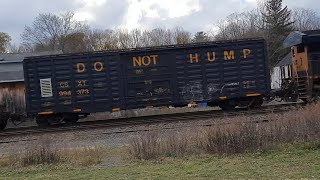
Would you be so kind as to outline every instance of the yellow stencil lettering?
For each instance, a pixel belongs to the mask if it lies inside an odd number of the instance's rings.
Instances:
[[[190,54],[189,53],[190,63],[193,63],[195,61],[197,64],[199,62],[199,58],[198,53],[194,54],[196,55]]]
[[[215,52],[209,53],[211,52],[207,52],[207,58],[209,62],[212,62],[216,60],[216,53]],[[212,58],[211,56],[212,54]]]
[[[243,54],[245,59],[249,57],[248,56],[251,54],[251,50],[249,49],[243,49]]]
[[[151,58],[148,56],[143,56],[142,59],[142,64],[145,66],[149,66],[151,63]]]
[[[94,69],[96,72],[100,72],[103,71],[104,67],[102,62],[95,62],[94,65]]]
[[[83,63],[77,63],[77,72],[80,73],[81,73],[85,72],[86,68],[85,64]]]
[[[158,55],[152,55],[150,56],[153,60],[153,64],[156,65],[157,63],[157,61]]]
[[[142,61],[140,56],[138,57],[133,57],[133,65],[134,67],[139,66],[143,65],[142,64]]]
[[[229,51],[224,51],[224,59],[227,60],[234,60],[235,58],[235,54],[233,50]]]

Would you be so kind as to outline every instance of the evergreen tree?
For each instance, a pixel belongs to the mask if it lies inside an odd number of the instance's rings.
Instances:
[[[267,31],[267,39],[269,54],[269,62],[271,67],[275,66],[285,55],[287,52],[287,50],[283,49],[282,44],[287,35],[294,30],[293,26],[294,22],[291,21],[291,12],[286,5],[284,8],[282,5],[282,0],[268,0],[265,4],[265,9],[262,13],[265,25],[265,27]]]
[[[210,39],[206,33],[201,31],[202,32],[198,32],[194,35],[193,42],[197,43],[200,42],[206,42],[210,40]]]
[[[8,47],[11,40],[11,38],[7,33],[1,32],[0,33],[0,53],[4,53],[6,52]]]

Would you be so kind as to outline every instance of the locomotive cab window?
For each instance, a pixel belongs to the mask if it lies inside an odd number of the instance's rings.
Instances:
[[[292,57],[295,57],[295,52],[293,47],[291,51],[292,51]]]
[[[303,45],[299,45],[298,47],[297,45],[297,53],[303,53],[304,51],[304,46]]]

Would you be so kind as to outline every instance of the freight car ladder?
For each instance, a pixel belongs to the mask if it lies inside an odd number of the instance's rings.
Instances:
[[[297,91],[297,95],[298,93],[299,98],[305,101],[306,101],[310,98],[312,98],[308,95],[310,95],[309,91],[310,83],[308,75],[308,72],[306,71],[304,72],[297,72],[296,75]]]

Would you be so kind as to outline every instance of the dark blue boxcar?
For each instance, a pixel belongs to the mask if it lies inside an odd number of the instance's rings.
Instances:
[[[206,102],[210,105],[218,105],[222,106],[227,104],[233,106],[243,103],[251,103],[252,97],[262,97],[270,92],[270,84],[265,43],[264,39],[254,39],[252,40],[244,40],[217,42],[171,46],[146,48],[126,50],[68,54],[49,56],[29,57],[24,60],[24,67],[26,90],[27,113],[33,115],[39,114],[43,115],[63,113],[88,113],[140,108],[151,106],[179,105],[185,105],[191,102]]]

